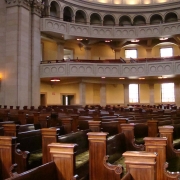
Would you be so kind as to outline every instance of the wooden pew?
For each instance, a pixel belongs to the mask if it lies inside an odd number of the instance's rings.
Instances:
[[[147,178],[149,180],[155,180],[155,176],[156,156],[158,156],[154,153],[148,153],[143,151],[141,152],[126,152],[127,148],[125,144],[126,139],[125,138],[125,134],[123,133],[118,134],[111,138],[112,139],[107,139],[107,134],[109,133],[101,132],[92,132],[88,133],[89,144],[90,150],[89,149],[90,157],[89,163],[90,169],[90,179],[93,180],[98,180],[100,179],[107,180],[111,179],[118,180],[122,179],[123,172],[125,174],[126,172],[122,169],[126,169],[125,168],[123,161],[123,155],[125,158],[126,168],[129,173],[125,176],[123,178],[123,180],[143,180]],[[105,155],[109,155],[108,157]],[[142,176],[142,172],[144,172],[143,174]],[[109,160],[108,162],[106,161]]]
[[[75,172],[73,168],[74,168],[73,164],[75,163],[75,159],[74,156],[76,152],[75,153],[76,144],[68,144],[61,146],[61,144],[57,143],[53,143],[49,145],[50,149],[51,157],[51,162],[47,163],[43,165],[28,171],[24,172],[20,174],[12,174],[12,177],[7,179],[8,180],[54,180],[76,180],[77,178],[77,176],[73,173]]]
[[[82,178],[82,177],[85,178],[88,174],[88,161],[89,157],[88,148],[89,146],[88,141],[86,133],[90,131],[90,130],[79,131],[74,133],[67,134],[62,136],[58,136],[58,129],[54,128],[50,129],[46,128],[42,128],[44,129],[41,129],[42,135],[42,140],[43,164],[49,162],[50,162],[50,157],[48,144],[51,143],[55,142],[66,143],[75,143],[78,145],[77,149],[76,160],[76,165],[74,168],[77,174]],[[83,156],[83,160],[82,158]],[[83,162],[83,166],[82,164]]]

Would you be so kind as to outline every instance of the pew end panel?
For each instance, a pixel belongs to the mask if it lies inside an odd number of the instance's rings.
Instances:
[[[131,179],[131,175],[133,180],[156,180],[156,162],[157,154],[152,152],[147,152],[143,151],[137,152],[139,151],[125,151],[127,152],[123,153],[123,157],[125,158],[125,162],[127,171],[128,173],[129,171],[130,175],[124,176],[125,177],[121,179],[124,180]]]
[[[72,179],[72,178],[75,174],[75,168],[74,170],[75,164],[75,157],[77,145],[75,144],[57,143],[52,143],[47,146],[50,148],[51,160],[53,160],[55,163],[58,171],[57,172],[58,179]]]

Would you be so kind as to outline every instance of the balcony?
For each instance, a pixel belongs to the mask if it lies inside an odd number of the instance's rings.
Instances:
[[[101,76],[110,77],[149,77],[153,76],[174,75],[180,75],[180,58],[179,56],[169,59],[163,59],[149,60],[131,63],[123,63],[119,60],[113,60],[115,61],[109,60],[105,61],[97,60],[98,61],[92,60],[88,60],[90,61],[84,60],[75,60],[66,62],[62,61],[47,61],[41,62],[40,67],[40,78],[66,77],[103,77]]]

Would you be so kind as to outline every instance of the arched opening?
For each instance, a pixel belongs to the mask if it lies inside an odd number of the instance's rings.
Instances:
[[[58,3],[54,1],[52,1],[50,5],[50,16],[52,17],[59,18],[60,16],[60,9]]]
[[[119,25],[122,26],[131,26],[131,21],[130,17],[126,16],[122,16],[119,20]]]
[[[81,24],[86,24],[86,14],[83,12],[85,11],[79,10],[76,12],[75,18],[75,22]]]
[[[171,12],[171,13],[166,14],[165,19],[165,23],[177,22],[178,20],[178,18],[176,14]]]
[[[104,18],[103,25],[106,26],[114,26],[115,25],[115,21],[113,16],[111,15],[106,15]]]
[[[93,25],[101,25],[101,20],[102,22],[100,15],[96,13],[92,13],[94,14],[91,14],[90,20],[90,24]]]
[[[152,15],[150,19],[150,23],[151,25],[155,24],[159,24],[163,22],[163,20],[161,16],[157,14],[153,14],[155,15]]]
[[[63,21],[70,22],[72,22],[73,12],[71,8],[70,7],[66,7],[64,8],[63,17]]]
[[[137,26],[141,26],[146,25],[146,21],[144,17],[140,15],[139,15],[134,18],[134,22],[133,25]]]

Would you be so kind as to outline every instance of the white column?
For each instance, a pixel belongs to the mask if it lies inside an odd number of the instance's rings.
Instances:
[[[150,105],[154,105],[154,84],[149,84],[149,99]]]
[[[80,105],[85,106],[86,104],[86,84],[81,82],[80,84],[79,82],[79,93]]]
[[[91,60],[91,47],[87,47],[83,48],[85,49],[85,59],[90,60]]]
[[[64,43],[60,42],[58,42],[57,45],[57,60],[61,60],[64,59]]]
[[[175,83],[174,91],[175,95],[175,103],[177,107],[180,107],[180,96],[179,98],[180,92],[180,83]]]
[[[106,84],[101,84],[100,91],[100,105],[104,107],[106,106]]]
[[[31,81],[30,79],[31,67],[30,56],[31,52],[30,41],[30,31],[31,33],[30,26],[30,10],[28,5],[24,4],[24,1],[18,1],[15,3],[11,1],[11,2],[7,4],[6,9],[6,22],[5,20],[6,26],[6,42],[3,44],[6,46],[5,59],[5,77],[4,82],[5,86],[4,93],[5,104],[9,106],[20,106],[21,108],[26,105],[30,105],[30,95],[29,97],[30,89],[30,85]],[[40,77],[37,77],[38,82]]]
[[[124,104],[126,107],[128,103],[129,105],[129,84],[123,84],[124,86]]]
[[[38,107],[40,104],[40,78],[39,69],[41,58],[41,41],[40,24],[40,9],[36,8],[36,6],[34,6],[32,12],[32,17],[31,15],[32,20],[31,29],[32,34],[30,35],[32,36],[31,41],[32,46],[31,49],[32,49],[31,56],[32,65],[31,78],[32,76],[31,85],[31,100],[32,98],[31,105]]]

